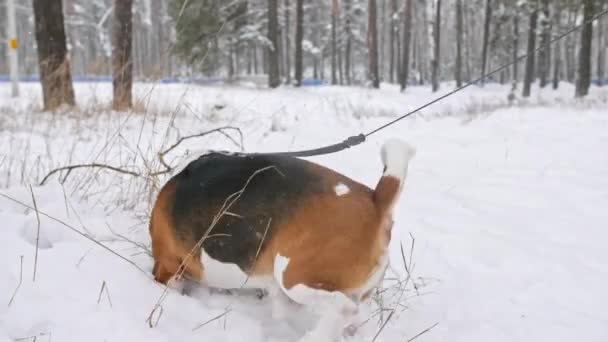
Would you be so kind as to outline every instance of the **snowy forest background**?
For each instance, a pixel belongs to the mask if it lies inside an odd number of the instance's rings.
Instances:
[[[131,52],[121,61],[127,66],[132,59],[132,73],[136,80],[145,81],[189,79],[204,82],[245,79],[264,81],[263,75],[270,75],[269,84],[316,84],[323,82],[334,84],[378,86],[379,82],[401,83],[401,89],[414,84],[432,84],[435,90],[441,81],[456,80],[458,85],[510,61],[516,56],[532,49],[606,8],[608,0],[519,0],[237,0],[223,1],[201,0],[48,0],[17,2],[20,75],[38,74],[39,65],[33,4],[38,4],[43,14],[51,11],[64,14],[45,18],[45,21],[64,21],[66,46],[69,53],[69,65],[74,78],[107,79],[112,73],[113,42],[128,40],[132,44],[119,46]],[[581,77],[585,89],[591,80],[601,85],[605,80],[608,39],[604,22],[599,21],[587,30],[570,35],[520,65],[515,65],[487,81],[505,83],[515,80],[539,81],[542,88],[551,82],[555,88],[561,80],[574,83]],[[0,61],[0,74],[8,74],[8,62],[3,57]],[[0,5],[0,22],[5,22],[6,8]],[[8,44],[0,44],[0,56],[6,56]],[[6,33],[0,29],[0,41],[6,42]]]

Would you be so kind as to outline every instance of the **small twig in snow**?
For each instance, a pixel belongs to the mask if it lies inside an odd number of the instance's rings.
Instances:
[[[105,288],[106,296],[107,298],[111,309],[112,307],[112,303],[108,288],[105,279],[102,283],[97,302],[97,304],[99,304],[101,300],[102,294],[104,291]]]
[[[410,342],[414,340],[424,334],[428,332],[439,324],[439,322],[437,322],[431,326],[428,328],[427,328],[413,337],[407,340],[407,342]]]
[[[383,330],[388,323],[392,317],[395,311],[393,310],[392,309],[389,315],[380,328],[373,338],[371,342],[375,342],[377,338]]]
[[[14,292],[8,304],[9,308],[10,306],[14,300],[15,297],[22,283],[23,267],[23,255],[21,255],[20,258],[20,275],[18,284],[14,291]]]
[[[233,310],[230,308],[228,308],[222,313],[200,324],[192,329],[193,332],[212,322],[217,320],[225,316],[230,312]]]
[[[86,256],[92,251],[93,247],[90,248],[84,253],[75,266],[77,267],[75,268],[78,268]]]
[[[146,322],[148,322],[150,328],[153,328],[157,326],[164,311],[163,307],[160,304],[154,308],[150,313],[147,319],[146,318]],[[155,314],[158,309],[158,315],[154,321],[154,314]]]

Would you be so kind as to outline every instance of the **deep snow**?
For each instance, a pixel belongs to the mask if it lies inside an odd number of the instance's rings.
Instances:
[[[246,86],[209,87],[138,84],[135,92],[149,110],[146,114],[102,111],[111,94],[108,84],[76,84],[80,112],[60,114],[38,113],[39,85],[23,84],[24,99],[9,99],[9,86],[0,85],[0,342],[36,338],[40,341],[236,341],[294,341],[315,318],[295,311],[284,322],[270,318],[270,302],[250,294],[229,295],[197,289],[189,297],[170,290],[152,319],[154,329],[145,321],[165,290],[150,279],[151,259],[145,252],[149,241],[146,217],[152,195],[143,181],[102,171],[74,171],[63,187],[54,176],[45,186],[35,186],[49,169],[71,163],[100,162],[140,171],[161,169],[155,154],[182,136],[228,124],[242,128],[245,151],[291,150],[321,146],[369,130],[434,97],[428,88],[411,88],[405,96],[389,85],[380,90],[339,87],[269,90]],[[608,250],[608,106],[608,89],[594,88],[588,100],[572,100],[573,89],[564,83],[559,91],[544,90],[528,100],[508,105],[506,88],[495,85],[471,88],[371,137],[367,143],[337,154],[310,158],[373,187],[381,174],[380,145],[391,136],[401,137],[418,149],[410,165],[403,196],[397,207],[391,252],[391,266],[381,300],[384,308],[397,310],[376,341],[406,341],[435,323],[439,324],[416,341],[608,341]],[[30,182],[39,211],[64,221],[135,263],[136,267],[42,214],[35,283],[33,278],[37,225],[36,212],[5,197],[9,196],[31,206]],[[174,166],[186,150],[215,148],[236,151],[239,136],[229,130],[234,142],[216,134],[189,142],[166,158]],[[400,243],[408,260],[414,239],[412,279],[402,291],[395,288],[395,277],[405,278]],[[374,315],[360,331],[359,340],[370,341],[379,329],[379,315]],[[23,256],[22,281],[19,287],[21,260]],[[377,302],[369,307],[370,314],[377,309]]]

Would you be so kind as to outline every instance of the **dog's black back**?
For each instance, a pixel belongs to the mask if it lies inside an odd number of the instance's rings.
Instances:
[[[256,155],[211,153],[204,155],[193,161],[171,181],[176,182],[171,214],[178,239],[198,241],[210,230],[202,245],[206,253],[211,257],[221,262],[237,264],[243,271],[247,271],[253,266],[256,257],[263,249],[266,242],[271,240],[277,226],[282,220],[286,219],[302,200],[315,193],[327,191],[309,162],[295,158],[273,155]],[[217,223],[212,227],[213,221],[218,218]]]

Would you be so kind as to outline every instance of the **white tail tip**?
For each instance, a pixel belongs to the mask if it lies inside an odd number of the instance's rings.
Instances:
[[[416,150],[414,147],[403,141],[395,138],[391,138],[384,143],[381,150],[382,161],[385,167],[384,176],[391,176],[403,181],[406,177],[408,165],[410,161],[416,154]]]

